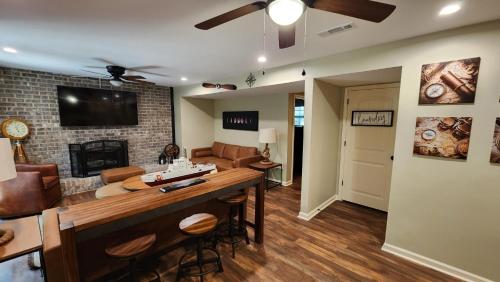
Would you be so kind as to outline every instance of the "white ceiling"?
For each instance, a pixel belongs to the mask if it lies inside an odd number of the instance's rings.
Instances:
[[[256,58],[263,53],[263,27],[264,11],[260,11],[207,31],[197,30],[193,26],[197,23],[227,11],[255,1],[251,0],[95,0],[78,1],[74,0],[0,0],[0,46],[10,46],[19,50],[19,54],[11,54],[0,51],[0,66],[27,68],[74,75],[89,75],[79,70],[86,65],[102,65],[91,58],[103,58],[128,67],[144,65],[160,65],[160,69],[151,70],[171,76],[166,78],[152,75],[143,75],[150,80],[163,85],[175,86],[213,80],[260,69]],[[298,23],[296,46],[279,51],[277,44],[277,27],[267,19],[267,68],[298,62],[306,58],[313,58],[466,25],[500,18],[500,0],[382,0],[397,5],[395,13],[383,23],[375,24],[335,14],[309,9],[307,26],[308,38],[305,53],[303,46],[304,16]],[[354,22],[355,29],[325,38],[319,37],[317,33],[338,25]],[[442,18],[437,15],[441,6],[456,1],[463,2],[463,10],[453,15]],[[181,75],[190,78],[187,82],[180,82]]]

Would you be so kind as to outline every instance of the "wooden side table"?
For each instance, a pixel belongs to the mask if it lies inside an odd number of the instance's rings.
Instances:
[[[38,215],[10,220],[6,220],[0,221],[0,227],[14,229],[14,239],[4,245],[0,246],[0,263],[28,254],[35,252],[39,252],[40,256],[41,269],[44,280],[46,279],[45,270],[45,266],[43,256],[43,248],[39,223]]]
[[[265,189],[268,190],[275,187],[282,185],[282,172],[283,168],[281,163],[263,164],[259,162],[249,164],[249,167],[256,170],[263,171],[265,175]],[[269,176],[269,172],[271,169],[278,168],[279,166],[280,172],[280,182],[275,181],[270,179]]]

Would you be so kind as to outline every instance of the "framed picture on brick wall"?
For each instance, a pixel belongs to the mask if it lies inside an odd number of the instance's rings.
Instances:
[[[240,130],[251,131],[258,131],[258,127],[259,119],[258,111],[234,111],[230,112],[223,112],[223,128],[226,129]]]

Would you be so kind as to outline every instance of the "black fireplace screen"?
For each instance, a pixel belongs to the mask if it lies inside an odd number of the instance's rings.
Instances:
[[[128,157],[128,144],[126,140],[102,140],[98,141],[94,141],[81,144],[69,144],[69,150],[70,154],[72,177],[86,177],[98,175],[100,174],[101,170],[119,167],[129,166]]]

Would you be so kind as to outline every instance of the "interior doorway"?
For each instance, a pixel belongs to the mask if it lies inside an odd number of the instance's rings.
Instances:
[[[304,99],[301,97],[295,97],[294,114],[294,139],[293,154],[294,158],[293,163],[293,179],[299,179],[302,175],[303,150],[304,125]]]
[[[301,183],[302,169],[303,143],[304,129],[304,117],[305,113],[304,100],[304,93],[290,93],[288,101],[288,144],[287,149],[288,159],[286,173],[287,185],[291,185],[293,183]]]
[[[344,123],[342,133],[342,144],[340,178],[340,198],[344,200],[384,211],[388,210],[389,199],[392,170],[392,163],[394,156],[394,148],[399,95],[399,83],[375,85],[357,87],[350,87],[345,89],[344,104]],[[374,113],[371,111],[379,111],[374,114],[392,112],[392,120],[389,126],[357,125],[353,124],[357,117],[353,118],[353,112]]]

